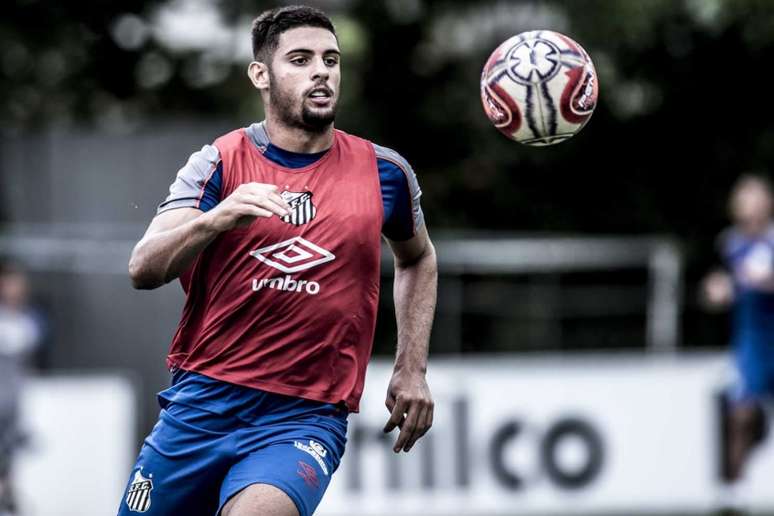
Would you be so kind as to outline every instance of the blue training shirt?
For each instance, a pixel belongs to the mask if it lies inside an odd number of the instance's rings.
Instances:
[[[383,202],[384,218],[382,233],[391,240],[404,241],[413,237],[424,222],[420,204],[421,190],[412,168],[404,158],[391,149],[374,144]],[[183,207],[194,207],[206,212],[214,207],[221,201],[222,165],[218,151],[214,146],[208,145],[191,156],[186,164],[178,173],[175,181],[170,188],[170,194],[160,206],[158,212]],[[263,122],[252,125],[245,129],[247,135],[263,155],[281,166],[289,168],[303,168],[320,159],[327,151],[316,153],[296,153],[279,148],[270,142]]]
[[[774,226],[764,234],[756,237],[746,236],[733,228],[722,235],[720,244],[723,256],[734,283],[736,300],[734,306],[733,328],[735,341],[738,345],[753,343],[764,343],[774,347],[774,291],[769,287],[761,285],[762,281],[774,285]]]

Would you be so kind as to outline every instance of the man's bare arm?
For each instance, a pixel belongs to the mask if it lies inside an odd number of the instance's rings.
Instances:
[[[435,250],[429,238],[426,228],[422,227],[416,236],[405,242],[388,241],[395,256],[394,296],[398,334],[397,351],[393,375],[388,388],[386,405],[391,415],[383,431],[390,433],[397,425],[401,430],[393,449],[396,453],[402,450],[408,452],[417,440],[425,434],[432,425],[434,405],[426,379],[427,361],[430,335],[435,310],[437,285],[437,268]]]
[[[163,285],[177,277],[189,266],[197,255],[217,236],[217,232],[210,230],[201,218],[202,212],[194,208],[179,208],[159,214],[152,221],[143,237],[134,248],[129,263],[129,272],[134,288],[141,289],[152,289]]]
[[[240,186],[228,197],[214,208],[206,213],[194,208],[181,208],[162,213],[154,218],[143,237],[134,248],[129,263],[129,273],[134,287],[140,289],[153,289],[172,281],[188,268],[202,250],[222,232],[232,229],[239,225],[248,225],[259,217],[286,216],[290,209],[277,192],[277,186],[257,183],[248,183]]]
[[[700,300],[706,309],[711,310],[720,310],[728,308],[734,302],[734,292],[733,281],[730,275],[725,271],[718,269],[708,274],[701,283],[701,296]]]

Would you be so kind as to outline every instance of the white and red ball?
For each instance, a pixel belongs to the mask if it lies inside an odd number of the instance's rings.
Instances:
[[[596,106],[598,93],[598,80],[594,66],[587,52],[577,43],[567,36],[548,30],[540,30],[521,33],[505,41],[492,53],[483,69],[481,80],[481,97],[485,112],[496,128],[509,138],[525,144],[538,146],[556,144],[573,136],[588,122]]]

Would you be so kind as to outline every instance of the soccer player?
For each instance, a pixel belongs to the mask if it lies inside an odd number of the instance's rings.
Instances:
[[[19,413],[21,397],[27,366],[34,353],[39,351],[45,335],[43,320],[32,307],[29,298],[29,282],[26,273],[19,265],[9,261],[0,261],[0,515],[5,516],[17,513],[13,483],[13,467],[15,454],[25,438],[19,426]]]
[[[732,335],[732,344],[740,380],[728,397],[729,403],[724,480],[730,484],[740,479],[747,457],[764,436],[765,420],[761,404],[774,393],[774,226],[772,222],[772,191],[768,182],[761,177],[748,175],[739,179],[731,192],[729,209],[734,225],[721,234],[719,243],[726,270],[711,272],[704,281],[704,297],[710,306],[720,308],[733,305],[734,311]]]
[[[419,204],[420,192],[412,167],[396,152],[333,128],[340,88],[340,53],[334,28],[325,14],[314,8],[294,6],[266,11],[255,20],[252,31],[254,57],[247,74],[265,104],[265,121],[225,134],[189,157],[129,261],[129,272],[135,288],[155,288],[179,277],[188,298],[166,362],[172,373],[172,386],[159,394],[160,419],[144,442],[119,509],[121,516],[141,511],[153,515],[293,516],[313,514],[344,452],[348,412],[357,412],[374,333],[380,278],[380,239],[384,234],[395,257],[394,295],[398,328],[397,355],[385,402],[390,412],[384,431],[400,428],[393,450],[408,452],[433,423],[433,402],[425,377],[429,339],[436,298],[436,259]]]

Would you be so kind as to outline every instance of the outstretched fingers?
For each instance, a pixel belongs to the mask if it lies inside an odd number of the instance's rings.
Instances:
[[[383,430],[387,434],[397,427],[402,426],[405,415],[406,404],[404,400],[400,398],[396,400],[391,398],[388,398],[386,405],[391,414]]]
[[[429,429],[432,425],[433,415],[433,406],[432,401],[422,399],[406,400],[399,398],[395,401],[390,417],[384,429],[385,432],[389,432],[396,427],[400,427],[400,432],[396,441],[393,447],[393,452],[398,453],[401,451],[408,452],[414,445]]]

